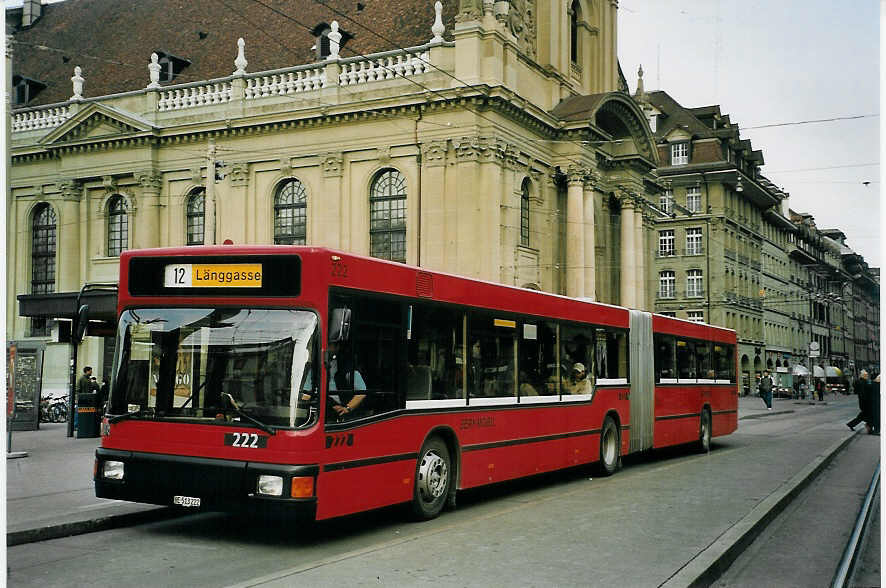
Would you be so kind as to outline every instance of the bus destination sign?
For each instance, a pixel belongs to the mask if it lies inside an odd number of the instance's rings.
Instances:
[[[253,255],[236,253],[231,255],[135,255],[130,258],[128,272],[128,291],[135,296],[177,296],[197,297],[204,296],[273,297],[284,296],[291,297],[301,295],[301,260],[298,255],[264,254]]]
[[[166,265],[164,269],[164,287],[169,288],[262,288],[262,263],[209,264],[175,263]]]

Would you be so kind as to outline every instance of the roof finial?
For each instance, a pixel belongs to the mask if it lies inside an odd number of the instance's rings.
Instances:
[[[147,88],[152,89],[160,88],[159,78],[162,67],[158,62],[158,54],[155,52],[151,54],[151,63],[148,64],[150,82]]]
[[[245,42],[243,38],[239,38],[237,42],[238,46],[238,53],[237,57],[234,62],[234,63],[237,68],[233,74],[234,75],[245,75],[248,63],[245,56]]]
[[[644,72],[641,64],[638,70],[638,76],[637,89],[635,95],[636,97],[641,98],[645,96],[645,91],[643,79]]]
[[[439,44],[444,41],[443,34],[445,30],[445,27],[442,21],[442,3],[438,0],[434,5],[436,15],[435,20],[431,28],[433,36],[429,43],[432,44]]]
[[[337,21],[333,20],[331,24],[331,31],[328,33],[330,52],[328,59],[333,60],[338,60],[340,57],[339,53],[340,51],[340,43],[342,35],[339,31],[339,24]]]
[[[85,80],[82,76],[82,70],[80,66],[76,66],[74,69],[74,75],[71,79],[73,86],[73,96],[70,97],[69,100],[83,100],[83,88]]]

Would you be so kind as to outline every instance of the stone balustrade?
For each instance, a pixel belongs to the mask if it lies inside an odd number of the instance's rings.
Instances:
[[[327,86],[327,82],[324,68],[313,65],[286,70],[255,74],[247,77],[244,97],[248,100],[281,95],[288,95],[296,93],[318,90]]]
[[[83,98],[75,101],[80,104],[110,100],[122,96],[147,95],[156,97],[147,110],[154,108],[156,112],[173,112],[228,103],[239,100],[254,101],[272,97],[319,91],[332,86],[346,86],[350,88],[371,83],[432,73],[436,69],[431,61],[431,47],[454,48],[453,42],[438,42],[416,47],[344,59],[329,59],[323,62],[270,71],[234,75],[209,81],[159,87],[151,87],[118,95]],[[12,112],[12,133],[19,133],[57,127],[66,121],[76,111],[69,108],[73,101]]]
[[[12,113],[11,129],[13,133],[53,128],[60,125],[70,117],[68,106],[53,106],[48,108]]]
[[[200,85],[191,85],[176,87],[168,87],[159,91],[159,97],[157,109],[162,112],[230,102],[232,95],[232,85],[230,81],[221,81]]]
[[[401,77],[406,77],[418,75],[429,72],[432,68],[429,51],[418,51],[412,50],[389,52],[341,61],[341,72],[339,76],[339,86],[349,86]]]

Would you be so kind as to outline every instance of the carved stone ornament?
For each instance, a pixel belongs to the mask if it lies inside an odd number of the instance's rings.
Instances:
[[[458,14],[456,18],[456,22],[466,22],[481,19],[483,14],[482,0],[460,0],[459,5]]]
[[[386,145],[384,146],[377,147],[377,157],[380,164],[384,165],[388,165],[391,160],[391,150],[390,146]]]
[[[282,174],[286,176],[292,176],[293,170],[291,160],[289,157],[284,157],[280,159],[280,169]]]
[[[242,187],[248,185],[249,177],[249,168],[248,163],[238,162],[231,164],[229,176],[232,186],[237,187]]]
[[[343,174],[343,156],[341,152],[336,153],[330,153],[325,156],[322,163],[324,177],[341,177]]]
[[[83,100],[83,89],[85,80],[82,76],[82,70],[80,66],[76,66],[74,69],[74,75],[71,79],[73,87],[73,94],[68,100]]]
[[[152,170],[150,171],[142,172],[137,174],[136,178],[140,186],[145,190],[159,192],[162,184],[162,175]]]
[[[574,164],[570,164],[567,169],[567,183],[572,186],[577,185],[583,185],[589,172],[588,168]]]
[[[534,59],[536,56],[536,19],[535,0],[510,0],[510,9],[506,16],[506,22],[509,30],[516,39],[519,50],[526,56]]]
[[[162,67],[158,61],[158,55],[156,52],[151,54],[151,62],[148,64],[149,76],[150,81],[147,87],[149,89],[155,89],[160,88],[159,79]]]
[[[455,144],[456,155],[459,161],[475,161],[479,158],[480,148],[478,137],[462,137],[456,145]]]
[[[63,200],[70,201],[80,201],[82,197],[82,185],[78,182],[74,180],[64,180],[57,183],[56,187],[60,193]]]
[[[117,182],[114,176],[106,175],[102,177],[102,185],[106,193],[112,193],[117,191]]]
[[[191,176],[191,180],[194,184],[198,184],[203,185],[204,181],[202,169],[204,168],[199,167],[195,167],[190,169]]]
[[[428,166],[441,166],[446,164],[447,144],[445,140],[441,141],[433,141],[423,144],[423,163]]]

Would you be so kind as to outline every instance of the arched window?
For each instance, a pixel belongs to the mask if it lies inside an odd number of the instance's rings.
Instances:
[[[280,184],[277,190],[274,201],[274,244],[302,245],[306,244],[306,190],[303,184],[297,179],[289,179]]]
[[[574,0],[571,4],[569,12],[570,24],[570,52],[571,62],[578,65],[578,25],[580,17],[580,6],[578,0]]]
[[[188,197],[186,207],[187,240],[186,243],[188,246],[204,244],[205,194],[205,188],[197,188],[192,190]]]
[[[406,184],[404,176],[396,169],[385,169],[378,173],[372,183],[370,191],[370,256],[401,262],[406,262]]]
[[[108,238],[107,247],[107,255],[110,257],[117,257],[128,248],[128,219],[126,202],[122,195],[114,195],[110,200],[108,204],[108,215],[107,234]]]
[[[530,188],[530,181],[527,177],[522,184],[521,191],[520,214],[520,244],[527,247],[530,246],[530,202],[529,198]]]
[[[50,205],[45,202],[36,207],[33,217],[32,228],[32,276],[31,293],[36,294],[55,292],[56,235],[56,214]]]

